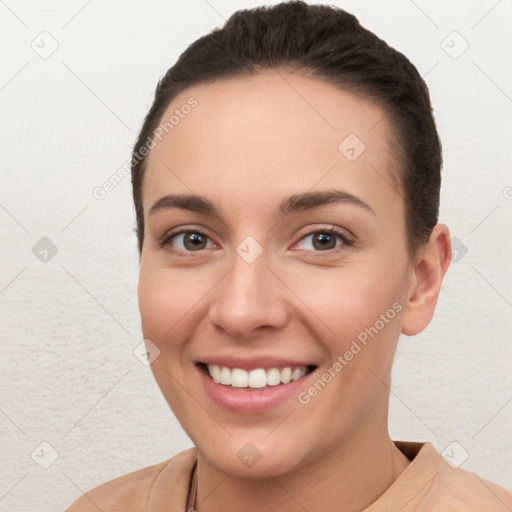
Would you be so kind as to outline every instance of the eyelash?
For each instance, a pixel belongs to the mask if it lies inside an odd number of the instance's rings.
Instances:
[[[313,251],[311,252],[320,254],[324,253],[330,255],[340,252],[344,248],[354,246],[354,241],[344,230],[331,226],[332,227],[321,228],[323,227],[310,231],[299,231],[300,238],[299,242],[308,236],[320,233],[325,234],[334,235],[340,238],[343,244],[335,248],[323,251]],[[159,248],[164,248],[170,243],[172,239],[179,235],[187,233],[194,233],[210,239],[210,237],[199,228],[192,226],[186,229],[182,229],[176,232],[164,235],[157,243]],[[188,257],[196,252],[202,252],[202,250],[197,251],[184,251],[187,256],[181,256]],[[302,251],[310,252],[310,251],[302,249],[297,250]]]

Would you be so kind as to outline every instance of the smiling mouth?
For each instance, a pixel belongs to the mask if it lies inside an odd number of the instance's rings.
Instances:
[[[201,370],[205,373],[216,383],[231,389],[248,390],[262,390],[284,385],[294,382],[311,373],[317,368],[315,365],[295,366],[262,368],[255,368],[249,371],[239,368],[232,368],[215,364],[197,363]]]

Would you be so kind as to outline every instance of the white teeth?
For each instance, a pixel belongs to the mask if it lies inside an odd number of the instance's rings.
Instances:
[[[221,379],[221,372],[219,366],[215,365],[212,365],[208,367],[208,368],[210,375],[214,381],[214,382],[219,383],[220,383]]]
[[[249,372],[243,369],[237,368],[231,369],[227,367],[212,364],[207,366],[209,374],[214,381],[223,385],[241,388],[252,388],[256,389],[268,386],[276,386],[280,384],[287,384],[292,381],[296,381],[307,373],[307,366],[297,367],[285,367],[280,370],[274,367],[266,370],[263,368],[254,369]]]
[[[248,387],[249,379],[249,375],[247,371],[238,368],[234,368],[231,372],[231,385],[234,387]]]
[[[272,386],[279,385],[281,382],[281,378],[279,370],[276,368],[272,368],[267,371],[266,376],[266,381],[267,385]]]
[[[266,386],[267,382],[266,373],[264,369],[261,368],[250,371],[248,379],[248,386],[252,388],[262,388]],[[234,372],[236,370],[233,370],[233,374]]]
[[[280,375],[281,382],[284,384],[288,384],[291,380],[292,373],[292,369],[290,367],[286,367],[282,369]]]
[[[306,372],[306,370],[303,366],[302,368],[295,368],[292,372],[291,380],[294,381],[295,381],[304,376]]]
[[[220,373],[220,383],[224,385],[231,385],[231,371],[226,367],[222,367]]]

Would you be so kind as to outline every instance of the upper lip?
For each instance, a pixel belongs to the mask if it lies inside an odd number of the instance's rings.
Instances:
[[[318,365],[310,361],[306,362],[292,359],[268,356],[263,356],[247,358],[230,356],[211,356],[198,360],[197,363],[201,363],[209,365],[213,365],[224,366],[230,368],[238,368],[248,370],[259,368],[264,368],[268,369],[273,367],[278,368],[289,367],[316,366]]]

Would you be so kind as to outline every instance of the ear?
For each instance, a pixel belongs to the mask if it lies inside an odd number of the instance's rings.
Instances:
[[[437,224],[434,228],[427,243],[420,247],[413,263],[408,280],[409,285],[402,325],[402,333],[406,335],[415,335],[425,329],[432,319],[443,279],[451,260],[451,248],[449,228],[443,224]]]

